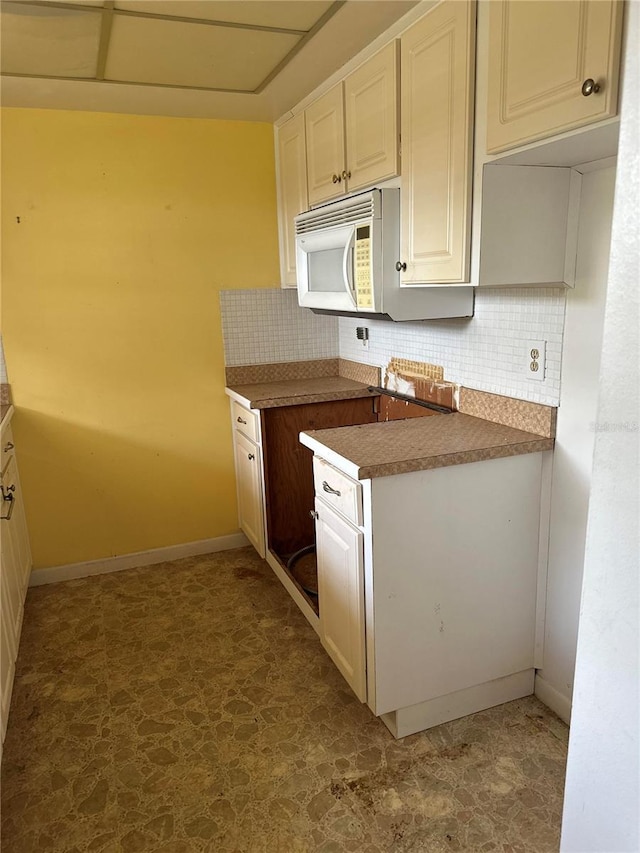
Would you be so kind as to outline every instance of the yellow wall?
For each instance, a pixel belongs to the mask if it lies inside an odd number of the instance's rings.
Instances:
[[[17,411],[14,424],[35,568],[89,560],[229,534],[238,530],[228,401],[224,394],[224,371],[218,290],[278,285],[276,208],[272,127],[266,124],[5,108],[2,112],[2,323],[8,370]]]

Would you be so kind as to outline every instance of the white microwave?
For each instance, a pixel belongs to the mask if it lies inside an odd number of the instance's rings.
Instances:
[[[320,206],[295,217],[297,286],[299,305],[318,312],[352,316],[365,315],[382,319],[407,320],[473,316],[473,287],[447,286],[419,286],[402,287],[400,280],[400,189],[392,187],[373,190]]]

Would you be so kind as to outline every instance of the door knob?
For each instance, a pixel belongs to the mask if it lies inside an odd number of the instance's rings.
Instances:
[[[407,266],[406,262],[402,262],[398,261],[397,263],[396,261],[395,267],[396,271],[400,272],[401,271],[406,271],[407,267]]]
[[[591,78],[587,78],[583,83],[581,89],[582,95],[586,97],[594,93],[599,93],[601,86]]]

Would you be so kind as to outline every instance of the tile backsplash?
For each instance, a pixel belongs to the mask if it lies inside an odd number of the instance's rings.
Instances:
[[[226,366],[339,357],[384,368],[393,356],[443,365],[446,379],[472,388],[553,406],[559,405],[561,360],[565,307],[565,292],[560,288],[484,288],[477,291],[474,318],[468,319],[397,323],[375,320],[319,316],[298,307],[295,290],[244,290],[224,291],[220,294]],[[527,344],[532,341],[546,341],[546,368],[544,381],[530,380],[526,372]],[[356,337],[355,326],[368,326],[369,342],[367,349]]]
[[[336,318],[316,315],[306,309],[298,308],[296,290],[253,289],[220,291],[220,299],[226,366],[334,358],[338,356],[338,326]]]
[[[393,356],[443,365],[445,379],[476,389],[554,406],[559,404],[561,360],[565,305],[565,292],[560,288],[483,288],[476,293],[474,317],[469,319],[394,323],[361,319],[339,318],[339,356],[385,367]],[[531,380],[527,374],[527,342],[546,340],[546,368],[544,381]],[[369,327],[369,345],[366,349],[356,337],[356,325]]]

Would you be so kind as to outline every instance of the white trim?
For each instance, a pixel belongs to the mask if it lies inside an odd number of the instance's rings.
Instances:
[[[249,544],[243,532],[219,537],[191,542],[96,560],[32,570],[29,586],[33,587],[62,581],[146,566],[191,556],[196,556],[243,547]]]
[[[563,695],[536,672],[534,692],[536,696],[542,703],[546,705],[560,717],[565,723],[570,724],[571,714],[571,700]]]

